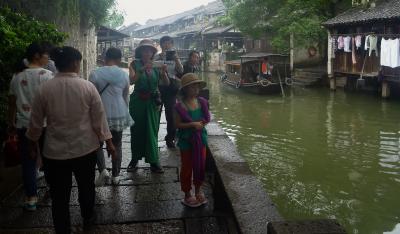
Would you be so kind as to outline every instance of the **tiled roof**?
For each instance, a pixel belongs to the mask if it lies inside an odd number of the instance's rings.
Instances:
[[[99,26],[97,30],[97,39],[99,42],[106,41],[121,40],[124,38],[129,37],[129,35],[105,26]]]
[[[354,7],[347,11],[323,23],[324,26],[329,27],[350,24],[361,24],[368,23],[373,21],[382,20],[400,20],[400,0],[382,0],[376,2],[376,6],[367,8],[363,7]]]
[[[203,13],[207,15],[208,14],[214,14],[222,12],[226,9],[225,8],[221,0],[216,0],[216,1],[208,3],[207,5],[198,7],[178,14],[165,17],[157,19],[147,21],[145,25],[140,26],[134,30],[137,31],[156,26],[163,26],[167,25],[172,24],[177,21],[185,18],[189,18],[193,16],[194,15]]]
[[[134,31],[140,26],[141,26],[141,25],[135,22],[136,23],[131,24],[126,27],[120,29],[119,31],[123,33],[129,34]]]
[[[218,27],[214,27],[210,29],[206,30],[202,33],[207,35],[210,34],[218,34],[226,32],[232,29],[233,27],[233,25],[228,25],[230,26]]]

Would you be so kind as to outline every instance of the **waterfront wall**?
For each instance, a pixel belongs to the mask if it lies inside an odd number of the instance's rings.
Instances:
[[[242,233],[266,233],[268,223],[273,222],[283,221],[283,219],[272,202],[267,193],[260,182],[251,171],[248,165],[239,154],[234,144],[216,122],[212,122],[207,126],[209,147],[210,158],[215,166],[216,181],[218,182],[215,187],[216,191],[225,192],[227,203],[231,206],[239,228]],[[222,202],[223,196],[216,194],[216,203]]]
[[[240,155],[234,144],[216,122],[212,122],[207,126],[209,147],[208,152],[208,163],[213,168],[215,176],[214,193],[215,203],[221,205],[223,210],[230,209],[236,220],[237,230],[241,233],[285,234],[293,233],[300,234],[328,233],[333,234],[343,234],[347,232],[344,229],[336,220],[328,219],[302,220],[285,220],[280,214],[262,184],[251,171],[248,165]]]

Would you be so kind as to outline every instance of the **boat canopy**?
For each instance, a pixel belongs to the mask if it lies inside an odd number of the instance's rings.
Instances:
[[[267,53],[259,52],[257,53],[251,53],[245,54],[241,56],[240,57],[240,58],[249,59],[260,59],[266,57],[279,56],[284,57],[288,57],[288,55],[281,54]]]
[[[269,57],[276,65],[277,61],[279,64],[287,64],[288,62],[289,56],[287,55],[282,54],[268,53],[259,52],[257,53],[250,53],[240,56],[242,65],[243,64],[250,63],[260,63],[260,61],[265,57]]]
[[[230,61],[225,61],[225,65],[240,66],[241,65],[241,61],[239,60],[232,60]]]

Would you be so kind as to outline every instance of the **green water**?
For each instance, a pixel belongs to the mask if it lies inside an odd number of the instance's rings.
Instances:
[[[204,78],[209,84],[211,109],[215,119],[223,128],[238,148],[240,153],[250,165],[251,169],[260,179],[282,215],[288,219],[335,218],[351,233],[367,234],[372,233],[400,233],[400,101],[384,101],[377,97],[366,95],[345,93],[341,91],[331,92],[326,88],[312,89],[297,88],[287,91],[287,96],[284,100],[281,96],[261,96],[245,93],[221,85],[216,74],[205,74]]]

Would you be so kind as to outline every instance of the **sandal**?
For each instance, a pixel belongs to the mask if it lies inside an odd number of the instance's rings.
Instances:
[[[191,196],[192,197],[185,198],[181,200],[181,203],[185,205],[186,206],[193,208],[195,208],[201,206],[202,204],[198,202],[198,201],[195,197]]]
[[[199,204],[203,205],[208,203],[208,201],[205,197],[204,193],[200,193],[195,195],[196,196],[196,200],[197,200]]]

